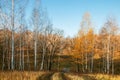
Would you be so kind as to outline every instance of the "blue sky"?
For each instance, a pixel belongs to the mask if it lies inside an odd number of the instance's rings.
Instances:
[[[80,28],[80,23],[85,12],[89,12],[91,15],[91,19],[94,25],[96,31],[97,33],[100,28],[105,22],[107,17],[111,16],[115,17],[118,23],[120,22],[120,0],[41,0],[42,6],[42,7],[46,9],[48,13],[48,15],[50,19],[53,24],[53,27],[58,28],[64,30],[64,35],[67,36],[73,37],[73,36],[77,34],[77,33]],[[33,1],[33,0],[31,0],[28,5],[29,9],[28,7],[29,12],[32,8],[34,4]]]

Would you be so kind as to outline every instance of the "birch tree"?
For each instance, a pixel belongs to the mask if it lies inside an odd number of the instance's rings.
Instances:
[[[88,12],[84,14],[83,19],[81,22],[81,28],[83,31],[85,36],[88,32],[88,31],[92,26],[91,19],[90,21],[91,18],[89,13]],[[87,72],[88,70],[88,58],[87,47],[88,41],[87,43],[87,39],[88,38],[84,37],[84,41],[85,45],[84,49],[86,50],[84,51],[85,57],[85,65],[86,63],[85,68]]]
[[[33,15],[32,13],[33,17],[32,15],[32,20],[34,28],[34,70],[36,70],[37,64],[37,55],[38,41],[38,31],[39,31],[41,26],[40,25],[40,18],[41,20],[40,15],[40,0],[35,0],[35,7],[33,11]]]
[[[106,61],[105,63],[104,61],[105,61],[104,59],[103,62],[104,63],[106,64],[104,64],[105,68],[105,71],[108,75],[110,72],[110,70],[111,66],[110,68],[111,64],[113,68],[114,63],[113,65],[114,57],[113,58],[114,54],[114,51],[113,51],[115,47],[114,45],[115,43],[111,41],[113,40],[114,42],[113,37],[117,32],[118,26],[116,22],[114,21],[116,20],[114,20],[110,18],[109,18],[105,24],[104,23],[104,27],[102,27],[102,29],[101,33],[103,34],[104,38],[105,39],[101,41],[105,41],[103,42],[104,46],[104,53],[107,53],[105,54],[104,55],[106,59]]]

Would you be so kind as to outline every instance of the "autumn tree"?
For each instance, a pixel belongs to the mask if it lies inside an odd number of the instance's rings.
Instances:
[[[35,0],[35,6],[33,10],[32,19],[33,24],[34,28],[34,36],[33,34],[34,38],[34,70],[36,70],[37,64],[37,52],[38,38],[38,31],[39,31],[41,26],[40,25],[40,18],[41,20],[40,16],[41,18],[40,13],[40,1],[39,0]]]
[[[104,37],[103,36],[104,40],[101,40],[105,42],[103,42],[104,46],[103,44],[104,49],[104,53],[106,60],[105,68],[105,72],[109,74],[110,72],[110,67],[112,64],[112,73],[114,73],[114,69],[113,71],[114,67],[113,69],[114,63],[113,65],[114,57],[115,44],[114,40],[115,42],[115,35],[117,34],[118,26],[116,22],[114,22],[116,21],[111,18],[110,17],[104,25],[104,27],[102,27],[101,32],[101,33]]]

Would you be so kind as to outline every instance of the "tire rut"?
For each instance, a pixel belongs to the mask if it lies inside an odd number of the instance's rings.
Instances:
[[[44,74],[38,77],[36,80],[53,80],[51,78],[54,73],[46,73],[48,74]]]
[[[52,80],[71,80],[67,78],[66,77],[64,74],[65,73],[58,72],[56,73],[54,73],[53,77],[52,75]]]
[[[65,73],[60,73],[60,75],[62,78],[62,80],[72,80],[70,78],[65,75]]]

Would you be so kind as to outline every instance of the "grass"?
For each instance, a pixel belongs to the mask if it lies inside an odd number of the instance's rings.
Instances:
[[[45,72],[37,72],[29,71],[31,72],[26,71],[22,72],[18,71],[13,71],[15,72],[0,72],[0,80],[36,80],[37,78],[38,77],[42,75],[43,74],[45,74]]]
[[[56,73],[52,76],[52,80],[63,80],[61,76],[60,78],[60,73]]]
[[[67,73],[65,75],[71,79],[72,80],[120,80],[120,75],[114,75],[116,76],[109,75],[105,74],[107,75],[101,74],[77,74],[79,75]]]
[[[101,74],[94,74],[96,75],[91,74],[90,76],[92,76],[97,80],[120,80],[120,75],[116,75],[112,76],[114,75]]]
[[[84,80],[84,78],[78,75],[66,73],[65,76],[66,76],[72,80]]]
[[[13,71],[9,72],[11,71],[2,72],[1,70],[0,75],[0,80],[38,80],[38,78],[43,76],[43,80],[51,80],[50,79],[45,79],[45,78],[49,78],[51,78],[51,79],[52,80],[64,80],[63,74],[62,76],[63,73],[56,72],[53,74],[49,72],[45,72],[35,71],[37,72],[31,71],[22,71],[24,72],[20,71],[15,71],[11,72]],[[104,74],[82,74],[68,73],[64,73],[64,76],[68,79],[64,79],[67,80],[120,80],[120,75],[115,75],[115,76]],[[50,73],[50,75],[51,76],[47,77],[44,78],[44,75],[45,76],[49,75]]]

